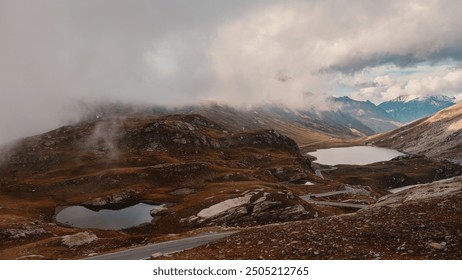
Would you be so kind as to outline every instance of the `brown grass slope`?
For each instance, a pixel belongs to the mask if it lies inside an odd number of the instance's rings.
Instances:
[[[170,234],[176,234],[215,225],[242,226],[310,218],[316,213],[313,207],[295,194],[306,194],[297,186],[287,182],[302,179],[315,182],[320,180],[313,173],[308,159],[301,155],[297,144],[291,139],[273,130],[239,131],[228,128],[199,115],[173,115],[164,117],[106,118],[64,127],[39,135],[24,139],[4,153],[0,169],[0,258],[12,258],[37,254],[47,258],[71,258],[82,257],[95,252],[106,251],[121,247],[136,245]],[[169,209],[154,223],[120,231],[87,230],[97,235],[98,239],[88,246],[68,248],[60,240],[61,236],[81,232],[86,230],[65,227],[55,224],[53,219],[56,207],[79,204],[91,204],[95,201],[107,201],[106,208],[114,208],[143,201],[158,203],[168,203]],[[251,199],[244,206],[208,219],[193,219],[201,210],[226,200],[245,196]]]
[[[462,163],[462,103],[458,103],[439,112],[433,116],[414,122],[398,129],[390,132],[371,137],[366,140],[375,145],[385,147],[389,147],[410,153],[423,155],[435,158],[446,158],[457,162]]]
[[[174,255],[174,259],[461,259],[462,233],[462,178],[461,176],[423,185],[383,198],[381,202],[351,214],[254,228],[235,234],[227,239]]]

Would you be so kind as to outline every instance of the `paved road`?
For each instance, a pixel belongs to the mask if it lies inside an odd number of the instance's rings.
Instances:
[[[236,232],[235,230],[230,232],[210,233],[182,239],[152,244],[140,247],[130,249],[118,252],[100,255],[87,258],[85,260],[137,260],[150,258],[152,254],[157,253],[164,253],[164,254],[193,248],[228,236]]]
[[[392,189],[390,189],[389,192],[394,194],[405,190],[413,188],[419,185],[410,185],[412,186],[408,186]]]
[[[352,208],[356,208],[360,209],[366,207],[367,205],[358,204],[348,203],[338,202],[334,202],[316,201],[309,200],[307,201],[316,205],[323,205],[330,206],[343,207]]]
[[[310,194],[303,196],[300,197],[305,200],[309,200],[312,198],[316,198],[332,196],[343,194],[351,193],[353,191],[349,190],[345,190],[341,191],[335,191],[322,193],[314,194]]]
[[[330,166],[330,168],[318,169],[315,170],[315,174],[319,177],[323,179],[324,179],[324,176],[322,175],[322,171],[330,171],[335,170],[338,168],[334,166]]]

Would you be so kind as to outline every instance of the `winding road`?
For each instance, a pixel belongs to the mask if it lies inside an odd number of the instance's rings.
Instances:
[[[354,192],[351,190],[344,190],[340,191],[335,191],[322,193],[314,194],[310,194],[303,196],[301,196],[299,197],[305,200],[309,200],[313,198],[317,198],[324,197],[333,196],[343,194],[348,194]]]
[[[307,201],[315,205],[321,205],[330,206],[341,207],[352,208],[361,209],[367,206],[368,205],[350,203],[338,202],[317,201],[316,201]]]
[[[237,231],[229,231],[227,232],[211,233],[170,241],[162,242],[125,250],[118,252],[111,253],[85,258],[85,260],[137,260],[146,259],[150,258],[152,254],[159,253],[166,254],[188,249],[194,248],[225,237],[229,236]]]
[[[300,198],[311,204],[318,205],[332,206],[339,207],[353,208],[360,209],[366,207],[367,205],[351,203],[341,202],[319,201],[315,201],[311,199],[315,198],[319,198],[324,197],[334,196],[342,194],[346,194],[353,193],[353,191],[351,190],[344,190],[340,191],[335,191],[322,193],[314,194],[309,194],[304,196],[300,196]]]
[[[319,177],[323,179],[324,179],[324,176],[322,175],[322,171],[330,171],[335,170],[338,168],[334,166],[330,166],[330,168],[319,169],[315,169],[315,174]]]

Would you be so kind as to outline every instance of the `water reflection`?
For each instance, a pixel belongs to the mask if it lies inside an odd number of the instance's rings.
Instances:
[[[150,214],[150,210],[160,206],[152,205],[144,203],[138,203],[138,204],[128,207],[116,210],[107,209],[103,209],[96,211],[90,209],[82,206],[74,206],[66,207],[57,214],[55,218],[57,222],[68,225],[72,227],[106,229],[114,230],[127,228],[139,225],[145,223],[152,223],[153,218]]]
[[[404,154],[395,150],[375,147],[369,146],[354,146],[352,147],[333,148],[327,149],[321,149],[314,152],[308,153],[308,154],[316,157],[318,159],[315,162],[322,164],[329,165],[348,164],[355,165],[362,165],[369,164],[382,161],[387,161],[391,159]]]

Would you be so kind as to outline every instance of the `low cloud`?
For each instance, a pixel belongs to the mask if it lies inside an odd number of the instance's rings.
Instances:
[[[360,89],[352,94],[353,98],[361,100],[372,100],[377,103],[393,99],[402,95],[407,95],[413,98],[434,95],[461,96],[462,92],[462,70],[452,70],[438,76],[430,75],[416,78],[404,79],[394,79],[389,76],[376,77],[375,81],[377,82],[369,86],[358,88]]]
[[[104,155],[111,159],[116,159],[119,155],[118,141],[120,137],[120,127],[122,124],[124,119],[119,117],[120,118],[115,118],[108,121],[98,122],[96,124],[88,138],[87,137],[83,143],[81,149],[89,151],[97,155]]]
[[[414,67],[420,63],[432,64],[447,61],[458,64],[462,59],[462,23],[459,19],[462,6],[460,1],[445,0],[423,1],[365,1],[315,0],[225,1],[203,0],[194,1],[194,5],[185,0],[164,1],[136,0],[132,1],[112,0],[46,0],[40,1],[0,0],[0,62],[0,92],[2,99],[0,106],[0,143],[24,136],[45,131],[79,118],[81,111],[75,103],[121,102],[170,106],[178,106],[207,101],[221,102],[237,106],[249,106],[270,103],[281,103],[291,107],[302,107],[322,103],[323,94],[335,94],[340,80],[386,65],[394,65],[401,68]],[[436,92],[440,89],[457,92],[460,83],[448,77],[432,74],[441,80],[385,81],[386,73],[366,78],[357,95],[381,98],[409,91],[413,94]],[[308,92],[315,93],[315,97],[306,98]]]

